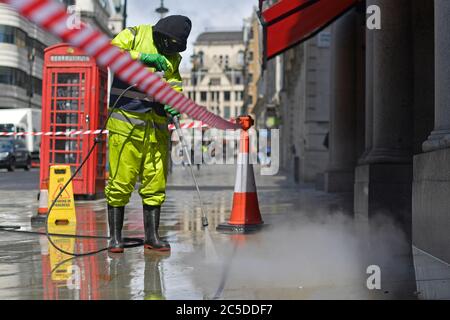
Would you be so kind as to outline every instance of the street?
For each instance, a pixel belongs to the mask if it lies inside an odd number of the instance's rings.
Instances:
[[[33,168],[29,171],[26,171],[22,169],[17,169],[13,172],[9,172],[5,169],[0,169],[0,190],[25,190],[29,191],[38,189],[39,179],[39,169]]]
[[[295,185],[292,179],[281,174],[277,176],[259,176],[259,170],[255,170],[260,207],[265,226],[260,232],[248,235],[234,235],[219,233],[214,229],[219,223],[227,221],[231,210],[234,180],[234,166],[203,166],[197,174],[210,225],[207,232],[202,229],[200,209],[189,171],[177,165],[169,179],[168,198],[162,210],[161,233],[172,245],[171,255],[145,252],[142,246],[128,249],[122,255],[102,253],[62,263],[52,274],[55,264],[68,258],[55,251],[43,236],[0,233],[0,299],[272,299],[392,299],[417,297],[412,261],[408,248],[395,228],[388,220],[379,223],[375,231],[368,237],[363,223],[355,222],[349,215],[349,197],[345,194],[327,194],[316,190],[310,185]],[[30,230],[30,219],[37,209],[36,190],[27,186],[37,185],[38,173],[34,170],[30,172],[0,173],[0,220],[3,225],[20,225],[25,229]],[[76,233],[86,235],[107,235],[106,204],[104,200],[76,203],[77,217]],[[135,192],[126,210],[124,237],[143,237],[142,210],[139,195]],[[78,239],[72,243],[77,252],[97,250],[107,245],[105,240]],[[381,289],[369,290],[367,284],[369,264],[381,267]],[[68,245],[64,238],[52,237],[56,243]],[[26,180],[25,187],[20,186]]]

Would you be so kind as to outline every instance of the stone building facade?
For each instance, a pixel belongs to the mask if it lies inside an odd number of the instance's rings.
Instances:
[[[330,30],[325,30],[306,42],[287,51],[282,55],[268,61],[259,81],[258,99],[253,110],[259,128],[280,128],[280,167],[293,176],[297,182],[316,183],[319,188],[323,188],[324,173],[328,164],[328,149],[326,141],[329,128],[330,86]]]
[[[328,191],[354,191],[354,214],[358,221],[372,223],[380,214],[390,216],[403,231],[412,244],[418,289],[424,292],[424,297],[450,298],[450,231],[450,175],[450,143],[450,63],[448,57],[450,46],[450,3],[445,0],[426,1],[414,0],[368,0],[338,19],[332,26],[332,99],[330,141],[330,166],[327,172],[326,187]],[[368,29],[366,25],[366,8],[372,5],[379,6],[381,14],[381,29]],[[446,286],[433,286],[432,278],[440,277],[446,281]]]
[[[189,98],[206,107],[212,112],[227,119],[233,118],[242,114],[244,103],[244,63],[245,51],[244,40],[242,31],[215,31],[213,32],[205,32],[199,35],[194,44],[193,67],[191,70],[182,72],[183,84],[183,88],[184,92]]]
[[[276,59],[283,59],[284,68],[280,102],[278,108],[283,145],[284,168],[293,174],[300,172],[299,181],[312,179],[314,173],[323,174],[323,188],[329,192],[342,192],[353,194],[353,211],[356,222],[375,228],[378,217],[387,215],[405,236],[412,249],[409,255],[414,263],[417,288],[424,298],[450,299],[450,58],[450,0],[423,1],[419,0],[369,0],[360,2],[330,25],[330,53],[319,62],[316,54],[307,54],[315,40],[311,39],[270,61],[265,72],[266,79],[276,78]],[[315,145],[319,146],[323,133],[329,130],[327,164],[313,169],[307,162],[297,170],[292,164],[297,152],[307,158],[306,146],[309,134],[317,133]],[[315,61],[324,71],[323,77],[329,80],[329,91],[321,89],[308,78]],[[368,28],[368,7],[375,5],[381,10],[381,29]],[[306,101],[312,97],[311,88],[316,88],[316,93],[324,102],[314,104],[322,108],[316,113]],[[268,100],[267,89],[259,91]],[[302,176],[302,172],[310,171],[307,176]],[[277,85],[272,83],[272,91]]]

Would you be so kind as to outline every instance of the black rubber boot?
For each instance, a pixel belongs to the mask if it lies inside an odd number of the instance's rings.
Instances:
[[[169,243],[160,239],[158,232],[159,227],[160,215],[160,206],[155,206],[143,205],[144,226],[145,232],[145,237],[144,248],[159,251],[170,251],[171,248]]]
[[[122,253],[124,250],[124,245],[122,237],[122,231],[124,216],[125,207],[113,207],[108,204],[108,219],[110,238],[109,244],[108,251],[114,253]]]

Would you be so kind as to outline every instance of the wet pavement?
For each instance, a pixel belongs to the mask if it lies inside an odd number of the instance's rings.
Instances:
[[[26,235],[0,232],[0,299],[214,299],[393,299],[400,298],[413,299],[417,297],[410,247],[389,219],[381,221],[369,233],[365,224],[354,221],[351,217],[351,194],[332,195],[317,191],[310,185],[295,185],[291,179],[280,174],[276,176],[261,176],[256,172],[259,200],[265,226],[260,232],[249,235],[234,235],[219,233],[214,229],[218,224],[227,221],[231,210],[235,172],[234,166],[203,166],[197,174],[210,225],[206,232],[201,225],[201,212],[188,170],[177,165],[169,179],[168,196],[163,208],[160,232],[172,245],[172,254],[145,253],[143,247],[127,248],[124,254],[109,255],[105,252],[64,262],[69,257],[56,251],[44,236]],[[11,187],[0,190],[0,224],[19,225],[29,230],[31,217],[37,210],[36,189],[27,190]],[[105,200],[77,202],[77,225],[61,227],[52,231],[60,233],[91,235],[107,235]],[[128,237],[143,237],[142,210],[139,196],[136,192],[126,210],[124,235]],[[70,252],[96,251],[106,246],[106,240],[74,239],[52,237],[53,241]],[[381,269],[381,289],[368,290],[368,267],[376,265]],[[36,180],[38,175],[32,172],[29,176]]]

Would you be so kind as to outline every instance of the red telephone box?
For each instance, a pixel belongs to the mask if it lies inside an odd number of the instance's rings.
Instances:
[[[92,146],[96,135],[92,134],[71,134],[45,135],[45,132],[59,132],[97,130],[102,127],[107,115],[107,96],[108,74],[106,69],[99,67],[93,59],[80,50],[72,47],[67,44],[57,44],[46,49],[44,60],[42,106],[42,129],[43,133],[41,145],[40,178],[40,189],[48,189],[49,169],[50,165],[63,164],[70,165],[73,173],[83,160]],[[73,181],[74,193],[76,198],[93,199],[103,195],[105,182],[106,146],[106,135],[102,135],[100,142],[87,162]]]

